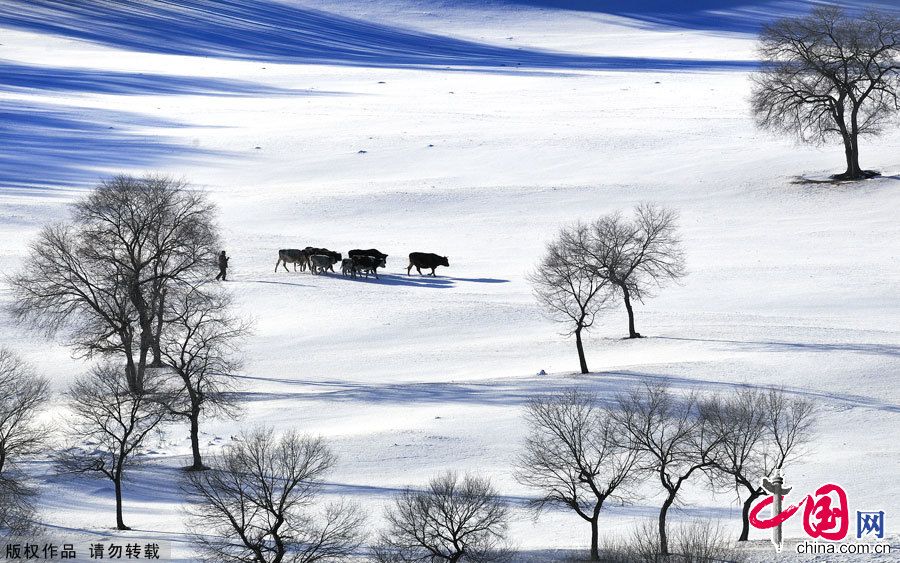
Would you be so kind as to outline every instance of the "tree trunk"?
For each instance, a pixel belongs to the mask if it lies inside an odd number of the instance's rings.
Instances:
[[[836,176],[837,179],[842,179],[857,180],[867,178],[874,175],[863,170],[859,164],[859,143],[858,139],[859,135],[858,116],[859,107],[858,102],[854,99],[854,106],[851,111],[849,127],[844,123],[843,119],[839,119],[839,128],[841,132],[844,145],[847,168],[844,173]]]
[[[740,536],[738,541],[748,541],[749,533],[749,512],[754,501],[762,495],[761,490],[754,490],[743,503],[742,514],[742,527]]]
[[[153,340],[153,320],[152,312],[144,299],[135,275],[135,279],[131,280],[129,289],[130,299],[135,309],[138,316],[139,332],[138,338],[139,350],[139,354],[135,372],[135,388],[131,390],[139,393],[143,392],[144,375],[147,364],[147,359]]]
[[[166,291],[162,290],[158,299],[158,304],[156,308],[156,329],[152,339],[152,348],[153,358],[150,367],[155,368],[159,368],[163,367],[160,339],[163,327],[164,313],[164,308]]]
[[[658,524],[659,528],[660,550],[661,555],[666,557],[669,555],[667,535],[666,532],[666,522],[667,512],[673,502],[675,497],[670,493],[662,505],[659,515],[659,520]]]
[[[125,368],[127,385],[129,390],[135,393],[141,390],[138,381],[137,367],[134,360],[132,349],[132,338],[127,335],[122,335],[121,337],[126,359],[126,364]]]
[[[599,561],[600,559],[598,545],[598,519],[596,516],[590,521],[591,529],[591,535],[590,558],[593,561]]]
[[[201,471],[207,469],[207,467],[203,465],[199,445],[199,409],[192,409],[190,416],[190,437],[193,460],[193,464],[187,469],[190,471]]]
[[[853,180],[862,179],[865,177],[859,165],[859,156],[858,139],[851,134],[844,136],[845,154],[847,168],[845,172],[838,177]]]
[[[634,315],[629,292],[626,286],[623,284],[619,286],[623,293],[623,299],[628,316],[629,326],[629,338],[639,338],[641,337],[640,333],[636,332],[635,328]]]
[[[579,358],[581,373],[584,374],[588,374],[589,372],[586,360],[581,336],[582,328],[580,326],[575,330],[576,344]]]
[[[130,530],[130,528],[124,524],[123,518],[122,499],[121,474],[113,479],[115,487],[116,507],[116,514],[117,530]]]

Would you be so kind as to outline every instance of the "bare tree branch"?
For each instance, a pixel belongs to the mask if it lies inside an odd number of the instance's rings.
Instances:
[[[812,437],[812,429],[815,419],[815,413],[812,402],[801,397],[789,398],[783,390],[775,389],[764,391],[746,388],[724,397],[705,401],[703,408],[714,432],[719,438],[715,454],[714,472],[710,472],[714,484],[735,486],[739,499],[742,492],[746,495],[743,502],[742,517],[742,530],[738,541],[747,541],[749,533],[749,511],[754,501],[765,493],[760,485],[762,477],[771,476],[786,463],[802,455],[804,446]]]
[[[678,400],[664,385],[647,385],[640,389],[619,397],[619,410],[614,413],[617,422],[628,437],[630,446],[641,454],[642,468],[656,477],[665,491],[666,497],[659,513],[659,524],[660,550],[663,555],[669,555],[666,529],[666,519],[669,508],[675,503],[682,486],[691,476],[712,466],[715,462],[714,455],[721,439],[714,431],[701,406],[700,398],[694,392]]]
[[[165,328],[160,339],[160,354],[169,379],[165,382],[166,396],[160,397],[171,412],[189,423],[193,460],[191,470],[204,470],[199,445],[199,424],[201,416],[218,416],[235,417],[239,412],[239,407],[232,393],[236,375],[242,365],[237,344],[249,334],[250,324],[230,313],[231,299],[227,294],[196,288],[167,298],[164,314]]]

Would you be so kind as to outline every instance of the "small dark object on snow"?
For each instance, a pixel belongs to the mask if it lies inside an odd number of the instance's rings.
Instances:
[[[358,154],[365,154],[368,152],[365,150],[360,150],[359,149]]]
[[[543,369],[539,371],[538,374],[539,375],[544,376],[542,375],[547,375],[547,372]]]
[[[217,280],[226,281],[227,269],[230,258],[226,256],[225,250],[222,250],[218,256],[218,262],[219,272],[215,279]]]

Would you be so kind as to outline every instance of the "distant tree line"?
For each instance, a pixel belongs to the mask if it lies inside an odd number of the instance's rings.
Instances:
[[[733,489],[743,500],[741,542],[748,539],[750,505],[762,495],[761,480],[804,454],[804,447],[811,439],[815,413],[810,400],[789,396],[781,390],[745,388],[726,396],[702,395],[692,392],[679,396],[666,386],[648,384],[629,393],[620,394],[605,402],[594,394],[576,389],[535,398],[525,407],[528,430],[524,451],[519,458],[516,476],[520,483],[541,492],[532,504],[537,510],[551,504],[571,510],[590,526],[590,559],[599,561],[599,515],[609,499],[623,501],[633,498],[635,484],[649,478],[661,485],[663,497],[655,533],[658,543],[654,552],[665,557],[671,553],[667,523],[668,514],[686,483],[702,476],[715,489]]]

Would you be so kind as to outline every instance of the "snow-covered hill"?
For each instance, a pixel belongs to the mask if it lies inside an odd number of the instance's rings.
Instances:
[[[568,512],[547,511],[536,520],[521,506],[533,492],[516,485],[511,472],[523,433],[522,404],[536,394],[576,384],[610,397],[648,380],[725,394],[740,385],[778,386],[818,401],[823,416],[811,453],[786,472],[797,490],[810,491],[827,480],[844,484],[854,509],[885,510],[890,540],[897,546],[900,509],[900,299],[900,182],[900,132],[863,144],[863,165],[881,170],[885,177],[857,186],[797,182],[841,170],[842,150],[803,146],[756,131],[747,111],[754,31],[767,17],[804,10],[806,3],[708,0],[690,2],[428,1],[243,0],[28,2],[1,1],[0,10],[0,271],[8,274],[29,258],[25,244],[43,224],[65,217],[65,205],[108,173],[156,171],[182,176],[208,191],[221,208],[221,223],[234,274],[229,286],[257,329],[246,345],[245,417],[237,422],[210,422],[204,440],[214,452],[242,427],[263,424],[326,435],[341,458],[326,490],[362,503],[378,527],[381,507],[399,487],[421,484],[444,467],[488,474],[516,506],[512,537],[539,561],[554,549],[585,548],[588,530]],[[576,375],[575,347],[538,310],[525,277],[560,224],[630,207],[641,201],[658,201],[678,209],[690,275],[637,308],[638,329],[649,338],[626,341],[625,311],[610,311],[588,339],[589,376]],[[126,513],[138,537],[171,539],[176,557],[189,561],[193,553],[184,537],[176,470],[188,452],[185,429],[174,427],[126,487]],[[45,462],[33,466],[43,481],[42,514],[58,533],[92,538],[111,535],[113,498],[105,483],[51,475]],[[279,248],[309,245],[345,250],[375,247],[389,254],[386,274],[377,282],[273,271]],[[65,348],[20,329],[0,312],[0,339],[52,377],[59,392],[86,366]],[[740,509],[730,494],[711,497],[698,479],[676,519],[713,518],[736,527]],[[646,499],[604,511],[603,533],[623,534],[658,510],[657,490],[648,484]],[[449,255],[451,265],[436,279],[405,276],[406,256],[412,250]],[[797,522],[786,535],[802,535]]]

